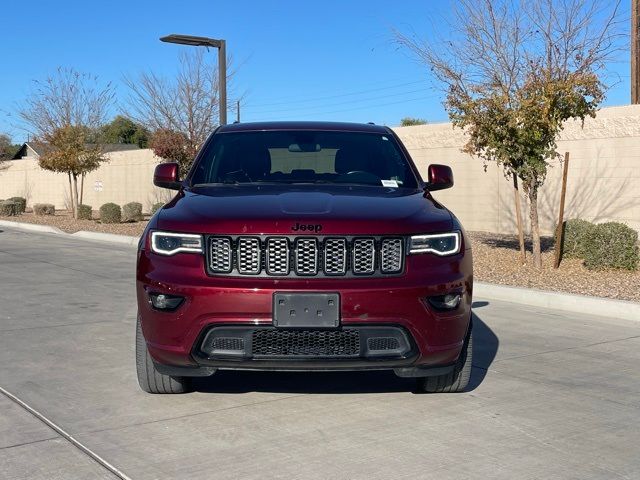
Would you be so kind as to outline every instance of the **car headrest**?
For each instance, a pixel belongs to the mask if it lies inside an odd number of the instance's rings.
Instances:
[[[229,155],[224,163],[226,172],[242,170],[254,181],[263,178],[269,174],[271,170],[271,157],[267,148],[259,145],[238,145]]]
[[[369,171],[368,164],[369,164],[366,152],[363,152],[361,149],[349,147],[345,147],[337,150],[335,157],[335,169],[336,173],[343,174],[353,171]]]

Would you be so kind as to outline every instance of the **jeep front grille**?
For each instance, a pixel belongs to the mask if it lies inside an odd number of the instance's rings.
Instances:
[[[265,237],[239,236],[235,237],[223,236],[210,236],[207,240],[207,257],[208,273],[212,275],[269,276],[368,276],[401,274],[404,268],[405,251],[403,238],[393,237],[287,237],[279,236]]]
[[[254,356],[293,357],[356,357],[360,355],[360,338],[359,331],[355,329],[347,329],[336,331],[306,330],[298,331],[287,331],[263,329],[254,331],[252,335],[252,352]]]

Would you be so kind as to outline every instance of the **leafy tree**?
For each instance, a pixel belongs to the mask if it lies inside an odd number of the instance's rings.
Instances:
[[[20,145],[13,144],[10,137],[5,134],[0,134],[0,169],[4,168],[2,164],[5,160],[11,159],[19,149]]]
[[[428,123],[427,120],[422,119],[418,118],[409,117],[405,117],[401,119],[400,124],[401,127],[407,126],[424,125]]]
[[[97,134],[105,123],[107,114],[113,104],[114,90],[110,83],[102,84],[96,76],[78,72],[74,69],[58,68],[55,74],[42,81],[34,81],[35,87],[19,110],[19,115],[36,138],[51,145],[51,149],[40,158],[40,166],[51,171],[67,173],[69,180],[70,195],[74,217],[77,218],[79,201],[77,178],[97,168],[103,160],[100,135]]]
[[[503,167],[506,176],[520,180],[529,201],[529,214],[532,228],[534,265],[541,268],[541,260],[537,194],[553,162],[561,158],[557,150],[556,140],[566,120],[594,117],[607,88],[600,76],[607,62],[620,47],[618,10],[619,0],[540,0],[531,2],[506,0],[459,0],[456,6],[456,21],[449,38],[442,42],[433,40],[426,42],[397,33],[398,41],[416,54],[429,68],[446,93],[445,105],[454,126],[464,129],[468,137],[464,151],[485,161],[493,161]],[[521,233],[521,248],[524,253],[524,241]]]
[[[78,181],[79,177],[98,168],[102,162],[107,161],[100,146],[87,143],[87,129],[80,127],[66,126],[52,132],[49,136],[49,147],[39,158],[39,164],[41,168],[55,172],[68,174],[74,217],[78,219],[78,208],[79,202]]]
[[[118,115],[109,123],[103,126],[101,130],[102,138],[105,143],[135,144],[142,148],[147,148],[149,138],[149,134],[146,128],[127,117],[122,115]]]
[[[196,154],[196,150],[189,140],[184,134],[168,129],[159,129],[151,135],[150,143],[150,147],[157,156],[164,159],[177,162],[180,166],[180,172],[182,176],[187,173]]]

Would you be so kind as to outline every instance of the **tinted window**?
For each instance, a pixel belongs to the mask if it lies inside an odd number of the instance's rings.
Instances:
[[[294,131],[266,131],[262,132],[241,132],[217,134],[204,151],[192,178],[192,184],[231,183],[312,183],[359,184],[415,188],[418,182],[392,136],[378,133]]]

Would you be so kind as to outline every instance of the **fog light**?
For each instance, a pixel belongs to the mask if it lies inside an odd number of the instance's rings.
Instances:
[[[151,305],[156,309],[161,310],[168,311],[172,311],[178,308],[182,304],[184,297],[166,294],[154,293],[150,293],[149,296]]]
[[[461,301],[461,294],[456,293],[454,294],[449,294],[437,296],[429,297],[428,301],[431,306],[437,310],[452,310],[458,307]]]

